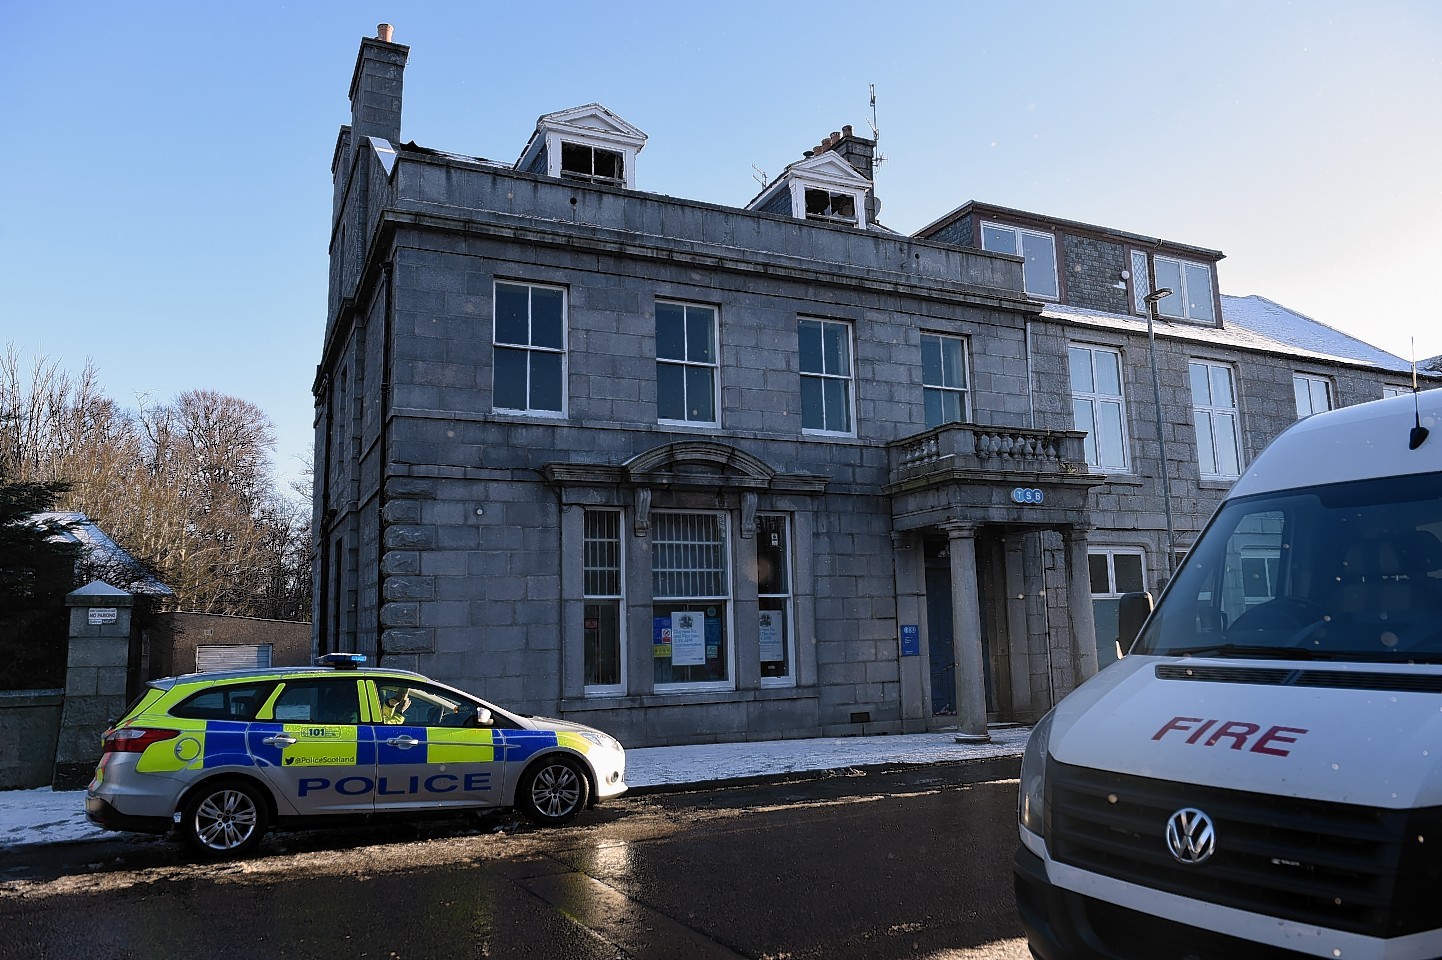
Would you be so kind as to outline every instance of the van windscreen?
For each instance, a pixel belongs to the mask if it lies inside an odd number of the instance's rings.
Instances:
[[[1192,550],[1132,652],[1149,654],[1326,659],[1389,663],[1442,662],[1442,473],[1392,477],[1261,495],[1227,502]]]

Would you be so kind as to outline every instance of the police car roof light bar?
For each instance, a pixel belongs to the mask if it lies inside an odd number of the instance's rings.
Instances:
[[[330,667],[343,670],[355,669],[365,664],[368,659],[366,655],[357,653],[330,653],[316,658],[315,665],[319,667]]]

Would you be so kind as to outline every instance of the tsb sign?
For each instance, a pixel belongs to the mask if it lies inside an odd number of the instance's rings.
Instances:
[[[1018,487],[1011,490],[1011,498],[1014,503],[1030,505],[1039,505],[1044,503],[1044,493],[1041,489]]]

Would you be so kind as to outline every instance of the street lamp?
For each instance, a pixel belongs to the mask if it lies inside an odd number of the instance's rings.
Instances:
[[[1147,327],[1151,374],[1154,397],[1155,420],[1160,462],[1160,473],[1167,538],[1166,572],[1169,581],[1173,573],[1176,552],[1173,521],[1170,503],[1170,489],[1160,393],[1159,379],[1156,356],[1154,325],[1158,310],[1158,303],[1174,292],[1168,288],[1160,288],[1144,297],[1147,307]]]

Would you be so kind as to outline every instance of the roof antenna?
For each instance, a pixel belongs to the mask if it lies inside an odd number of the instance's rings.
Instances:
[[[1415,425],[1411,430],[1409,436],[1409,450],[1416,450],[1424,443],[1430,432],[1428,428],[1421,425],[1420,418],[1420,408],[1415,350],[1415,338],[1411,338],[1411,349],[1412,357],[1411,361],[1412,371]]]
[[[879,128],[877,124],[877,103],[874,83],[869,84],[870,104],[872,114],[869,124],[872,133],[873,147],[874,152],[879,144]],[[883,164],[888,159],[877,151],[873,157],[873,169]]]

